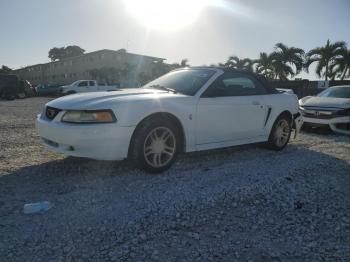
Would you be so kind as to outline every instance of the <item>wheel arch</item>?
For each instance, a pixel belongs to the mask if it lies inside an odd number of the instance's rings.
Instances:
[[[285,115],[289,118],[291,125],[293,120],[293,116],[292,113],[288,110],[286,110],[282,112],[276,117],[275,122],[280,116]]]
[[[291,125],[292,127],[293,121],[293,117],[292,113],[288,110],[285,110],[283,111],[277,115],[272,123],[270,130],[270,133],[269,134],[270,136],[273,129],[273,127],[278,118],[284,115],[288,117]]]
[[[186,147],[186,138],[184,129],[183,125],[178,117],[177,118],[174,114],[167,112],[157,112],[149,115],[145,117],[140,121],[139,122],[134,130],[129,143],[128,154],[128,158],[130,158],[132,154],[133,149],[132,151],[133,142],[138,131],[143,125],[152,119],[164,119],[169,120],[176,125],[178,129],[180,132],[180,143],[181,141],[180,153],[184,152]]]

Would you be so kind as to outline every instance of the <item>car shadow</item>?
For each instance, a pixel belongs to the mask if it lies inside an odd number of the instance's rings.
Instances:
[[[83,158],[69,157],[59,160],[55,160],[40,164],[23,167],[8,174],[0,176],[1,195],[5,196],[12,195],[24,201],[28,201],[27,195],[32,195],[35,199],[30,200],[38,200],[46,198],[51,195],[60,195],[69,193],[86,187],[93,191],[94,184],[107,187],[112,183],[122,183],[126,186],[137,180],[147,181],[165,177],[181,175],[182,172],[186,173],[203,173],[228,164],[241,163],[245,161],[254,162],[254,159],[261,162],[263,158],[267,160],[285,156],[291,158],[295,158],[297,162],[299,157],[307,154],[310,158],[321,159],[329,159],[336,162],[346,162],[322,153],[310,150],[303,145],[289,144],[286,149],[278,152],[266,149],[262,143],[255,144],[189,153],[179,155],[177,160],[169,170],[159,174],[150,174],[139,169],[135,162],[126,160],[122,161],[101,161]],[[276,163],[276,165],[281,165],[281,163]]]
[[[170,170],[158,175],[150,175],[136,168],[133,163],[126,161],[115,162],[101,161],[70,157],[41,164],[24,167],[0,177],[0,234],[6,238],[16,237],[16,245],[29,252],[25,238],[34,243],[35,239],[47,239],[56,243],[49,243],[55,246],[62,235],[82,240],[81,232],[87,232],[87,227],[98,227],[105,223],[110,228],[122,228],[131,221],[175,213],[186,205],[182,197],[196,205],[203,203],[207,205],[208,197],[214,198],[226,192],[244,197],[240,190],[246,193],[249,186],[256,195],[265,186],[280,180],[290,185],[296,181],[300,183],[299,174],[309,177],[311,186],[318,179],[317,175],[328,175],[335,181],[350,171],[350,167],[348,162],[326,154],[311,150],[302,145],[292,144],[282,151],[278,152],[265,149],[258,144],[221,149],[180,155],[178,160]],[[49,200],[55,206],[45,214],[23,215],[23,204]],[[308,204],[304,200],[303,205],[310,205],[313,210],[317,205],[313,202]],[[295,194],[293,186],[290,191],[283,194]],[[104,234],[99,231],[98,236],[103,240]],[[332,172],[335,167],[342,172]],[[322,174],[316,173],[322,169]],[[345,183],[337,182],[340,186]]]

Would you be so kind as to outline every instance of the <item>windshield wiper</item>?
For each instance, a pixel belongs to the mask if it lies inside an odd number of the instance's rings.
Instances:
[[[179,93],[174,89],[170,88],[160,85],[152,85],[148,87],[151,88],[157,89],[164,90],[171,92],[175,93],[173,94]]]

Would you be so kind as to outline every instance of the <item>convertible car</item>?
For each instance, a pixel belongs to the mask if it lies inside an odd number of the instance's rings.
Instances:
[[[300,106],[300,110],[303,116],[303,120],[306,125],[319,127],[326,126],[331,128],[335,132],[350,135],[350,86],[335,86],[326,89],[322,92],[315,96],[308,96],[303,98],[299,100]]]
[[[50,150],[73,156],[105,160],[135,159],[140,166],[150,172],[160,172],[170,167],[179,153],[227,147],[249,143],[266,142],[269,147],[276,150],[281,150],[288,144],[293,126],[298,130],[301,124],[298,101],[296,95],[273,89],[263,77],[246,71],[218,68],[192,67],[175,70],[137,89],[123,89],[116,91],[87,93],[70,95],[56,99],[47,103],[41,114],[37,116],[37,128],[42,141]]]

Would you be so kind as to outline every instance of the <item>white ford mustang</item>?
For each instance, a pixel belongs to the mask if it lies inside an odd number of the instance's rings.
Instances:
[[[37,128],[42,141],[49,149],[67,155],[104,160],[121,160],[127,158],[136,159],[140,166],[151,172],[160,172],[170,167],[179,152],[197,151],[266,141],[271,148],[281,150],[288,144],[293,126],[298,129],[301,124],[301,118],[298,112],[298,99],[294,94],[278,91],[270,87],[265,79],[255,74],[244,71],[202,67],[200,68],[186,68],[173,71],[153,81],[141,88],[115,91],[78,94],[62,97],[49,102],[37,118]]]

